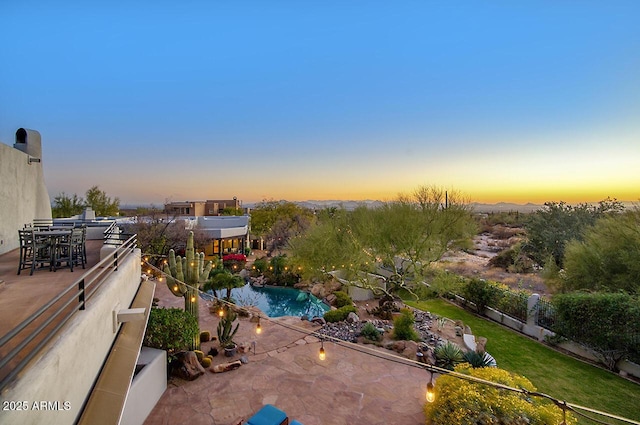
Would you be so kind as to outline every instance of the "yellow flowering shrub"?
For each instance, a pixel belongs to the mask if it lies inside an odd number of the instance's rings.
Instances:
[[[469,424],[488,425],[557,425],[561,423],[563,418],[562,410],[550,400],[496,388],[491,386],[473,382],[447,375],[443,375],[436,380],[435,391],[436,397],[434,402],[425,404],[426,425],[465,425]],[[535,387],[526,378],[501,369],[491,367],[473,369],[466,362],[455,367],[455,371],[485,380],[502,384],[510,387],[536,391]],[[567,412],[566,425],[572,425],[577,423],[576,419]]]

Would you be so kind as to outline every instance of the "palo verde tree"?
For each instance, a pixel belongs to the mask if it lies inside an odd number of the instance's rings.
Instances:
[[[120,201],[117,197],[112,199],[111,197],[107,196],[106,192],[100,190],[98,186],[93,186],[86,192],[85,197],[86,201],[85,202],[86,206],[91,207],[95,212],[96,216],[114,216],[118,214],[119,210]]]
[[[52,218],[62,218],[74,216],[82,213],[85,207],[85,203],[83,199],[76,194],[68,195],[63,192],[54,198],[54,201],[52,207]]]
[[[413,294],[413,287],[423,279],[430,264],[440,259],[448,249],[467,244],[475,233],[475,224],[471,216],[469,207],[457,193],[447,199],[445,191],[434,187],[420,187],[410,195],[400,195],[397,200],[384,203],[377,207],[360,206],[351,212],[340,210],[321,215],[317,223],[306,233],[290,242],[295,263],[301,264],[306,275],[340,269],[346,274],[346,279],[375,292],[391,292],[402,288]],[[372,271],[381,266],[391,271],[391,275],[387,280],[387,291],[372,283],[365,272]]]
[[[205,262],[205,256],[203,252],[196,253],[194,247],[194,239],[193,232],[189,232],[185,253],[185,257],[176,256],[174,250],[169,250],[169,259],[167,264],[165,264],[164,271],[167,276],[167,285],[171,292],[176,296],[182,296],[185,301],[185,311],[191,314],[197,319],[199,319],[199,290],[205,283],[209,276],[212,266],[212,261]],[[190,348],[194,350],[200,347],[199,333],[194,339]]]
[[[562,292],[566,292],[579,290],[613,292],[623,291],[629,294],[640,294],[640,208],[636,207],[632,210],[619,214],[606,216],[596,221],[594,225],[588,228],[585,232],[582,240],[574,240],[567,243],[564,260],[564,273],[559,275],[557,279],[552,280],[559,285],[556,289]]]

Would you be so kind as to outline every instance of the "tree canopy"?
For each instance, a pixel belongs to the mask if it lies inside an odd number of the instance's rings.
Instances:
[[[252,209],[250,214],[251,218],[251,229],[252,233],[265,239],[267,243],[267,249],[270,253],[287,245],[289,239],[305,231],[309,226],[313,219],[313,212],[294,203],[285,201],[264,200]]]
[[[636,208],[621,214],[607,216],[600,219],[591,227],[586,230],[582,240],[574,240],[569,242],[566,247],[564,262],[564,274],[558,281],[560,286],[558,289],[564,292],[575,290],[584,290],[614,292],[624,291],[630,294],[640,294],[640,209]]]
[[[118,214],[120,202],[119,198],[112,198],[108,196],[105,191],[100,190],[97,185],[90,188],[86,193],[86,199],[85,203],[87,207],[91,207],[95,212],[96,216],[106,217],[109,216],[114,216]]]
[[[543,208],[531,214],[525,225],[528,237],[528,242],[524,247],[529,256],[540,265],[545,265],[552,258],[556,266],[562,267],[566,243],[572,240],[582,240],[584,231],[595,223],[597,219],[612,213],[618,213],[624,210],[623,204],[615,199],[607,198],[594,205],[583,203],[573,206],[563,202],[546,202]]]
[[[336,269],[346,271],[348,280],[360,278],[360,283],[368,287],[366,275],[360,272],[372,272],[378,265],[387,268],[392,275],[388,280],[392,290],[402,287],[410,291],[412,286],[423,278],[429,265],[440,258],[451,247],[467,243],[475,232],[475,224],[471,217],[470,208],[460,195],[454,193],[446,203],[444,191],[433,187],[421,187],[409,195],[400,195],[397,200],[384,203],[378,207],[361,206],[350,212],[343,209],[327,211],[319,215],[319,219],[307,232],[291,240],[290,244],[295,261],[302,265],[308,278]]]
[[[54,198],[54,201],[52,207],[52,218],[61,218],[74,216],[82,213],[85,207],[84,200],[76,194],[68,195],[63,192]]]
[[[110,198],[104,191],[100,190],[98,186],[92,186],[85,194],[85,198],[80,197],[76,194],[68,195],[63,192],[54,198],[52,209],[52,215],[54,218],[69,217],[76,215],[81,214],[85,208],[90,207],[95,211],[96,216],[114,216],[118,214],[119,210],[120,202],[119,198]]]

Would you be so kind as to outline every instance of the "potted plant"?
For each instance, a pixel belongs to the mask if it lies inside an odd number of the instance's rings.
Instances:
[[[221,317],[217,327],[217,335],[220,346],[225,352],[225,356],[230,357],[236,354],[237,346],[233,339],[239,328],[239,323],[235,323],[235,328],[234,323],[237,318],[237,313],[227,307],[223,308],[223,316]]]

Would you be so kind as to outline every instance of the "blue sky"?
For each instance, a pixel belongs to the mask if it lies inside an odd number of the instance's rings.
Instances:
[[[82,194],[95,184],[125,204],[236,197],[250,203],[264,199],[388,199],[424,184],[463,191],[474,202],[596,201],[609,196],[637,202],[640,195],[640,1],[558,1],[360,2],[309,1],[61,2],[0,0],[0,141],[12,145],[17,127],[36,129],[43,135],[45,177],[52,198],[61,192]]]

